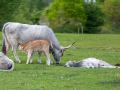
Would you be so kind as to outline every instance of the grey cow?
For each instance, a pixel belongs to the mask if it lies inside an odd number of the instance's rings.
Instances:
[[[5,53],[0,52],[0,71],[12,71],[14,68],[14,62],[5,55],[3,54]]]
[[[65,65],[65,67],[80,67],[93,68],[120,68],[115,66],[109,64],[109,63],[106,62],[95,58],[88,58],[83,60],[82,60],[78,62],[70,61],[68,61]]]

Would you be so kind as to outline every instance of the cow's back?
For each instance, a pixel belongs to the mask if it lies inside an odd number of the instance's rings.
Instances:
[[[37,25],[32,25],[24,24],[9,22],[9,26],[8,24],[6,28],[5,26],[5,36],[6,36],[8,40],[11,45],[15,44],[15,42],[18,43],[25,44],[31,41],[38,40],[45,40],[50,39],[52,42],[54,47],[58,49],[61,49],[59,43],[52,30],[52,29],[49,28],[49,27],[42,25],[43,26]]]

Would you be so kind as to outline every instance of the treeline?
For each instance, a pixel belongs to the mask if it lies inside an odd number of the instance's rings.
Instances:
[[[78,27],[80,30],[82,26],[83,27],[84,33],[119,33],[120,31],[120,0],[96,0],[96,2],[92,2],[95,0],[91,0],[91,2],[88,1],[90,0],[16,0],[0,0],[0,23],[1,27],[5,22],[16,22],[30,24],[35,24],[46,25],[53,29],[54,32],[67,33],[74,33],[78,32]]]

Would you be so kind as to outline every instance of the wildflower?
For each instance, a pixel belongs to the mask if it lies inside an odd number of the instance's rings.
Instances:
[[[50,79],[50,78],[49,77],[49,79]]]
[[[32,87],[33,87],[33,86],[32,85]]]
[[[74,81],[76,81],[75,79]]]
[[[63,78],[62,76],[61,79]]]

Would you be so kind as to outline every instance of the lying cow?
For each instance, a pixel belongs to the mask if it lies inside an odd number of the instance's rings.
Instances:
[[[14,62],[5,55],[3,54],[5,53],[0,52],[0,71],[12,71],[14,68]]]
[[[32,41],[26,44],[25,45],[21,44],[18,45],[18,49],[26,53],[27,55],[28,53],[28,58],[26,63],[27,65],[31,56],[31,60],[30,63],[32,63],[33,56],[34,52],[39,52],[44,51],[44,52],[46,56],[47,61],[46,65],[50,65],[50,55],[49,51],[52,46],[52,50],[53,48],[51,40],[34,40],[36,41]],[[41,63],[40,57],[39,56],[38,62]],[[49,44],[50,42],[50,46]]]
[[[94,58],[88,58],[86,59],[85,59],[81,61],[75,63],[74,61],[68,61],[65,65],[65,67],[80,67],[93,68],[120,68],[112,65],[111,65],[104,61]]]
[[[54,57],[56,63],[59,64],[62,56],[63,56],[64,51],[72,46],[74,43],[67,47],[61,47],[59,43],[52,30],[52,29],[49,28],[49,27],[42,25],[44,26],[38,25],[32,25],[17,23],[11,22],[7,22],[9,23],[4,24],[2,31],[3,31],[3,40],[2,51],[6,56],[8,52],[10,47],[12,47],[12,51],[16,59],[20,64],[21,62],[17,54],[18,43],[25,45],[26,44],[31,41],[38,40],[46,40],[50,39],[52,42],[53,47],[54,49],[52,53]],[[40,51],[39,56],[41,56],[42,52],[41,53]]]

